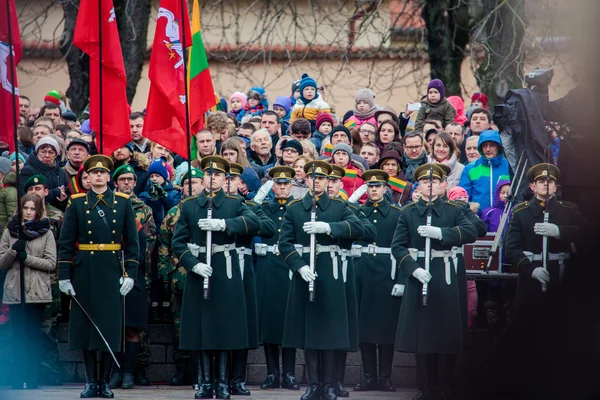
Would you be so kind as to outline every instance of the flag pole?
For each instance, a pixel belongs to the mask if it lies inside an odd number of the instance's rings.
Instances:
[[[98,19],[99,27],[98,25],[99,33],[99,94],[98,98],[99,102],[99,132],[97,132],[98,140],[98,145],[99,153],[103,155],[103,103],[102,99],[103,89],[103,51],[102,28],[102,0],[98,0]]]
[[[180,33],[183,51],[184,82],[186,103],[185,106],[185,120],[186,126],[185,126],[187,146],[188,156],[188,184],[189,196],[192,196],[192,186],[191,163],[192,159],[191,148],[191,130],[190,123],[189,106],[188,73],[187,56],[188,52],[185,31],[185,19],[190,17],[185,14],[186,4],[186,0],[180,0],[181,4],[181,21],[180,25],[181,29]]]

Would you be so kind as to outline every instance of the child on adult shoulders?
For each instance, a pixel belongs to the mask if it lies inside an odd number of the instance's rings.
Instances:
[[[428,85],[426,98],[422,102],[415,123],[415,131],[422,131],[425,119],[432,119],[441,120],[444,128],[448,124],[454,121],[456,112],[453,106],[445,97],[445,88],[443,82],[439,79],[434,79]]]

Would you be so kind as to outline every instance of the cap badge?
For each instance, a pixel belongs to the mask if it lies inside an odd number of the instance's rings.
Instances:
[[[36,177],[35,179],[34,177],[34,183],[38,183],[39,181],[40,180]]]

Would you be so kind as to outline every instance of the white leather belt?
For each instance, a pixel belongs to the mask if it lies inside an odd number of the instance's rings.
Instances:
[[[458,255],[464,253],[464,249],[461,247],[454,247],[450,250],[431,250],[431,259],[438,258],[443,258],[445,267],[445,279],[447,284],[450,285],[451,283],[451,261],[454,265],[454,269],[456,274],[458,263]],[[409,248],[408,250],[410,255],[415,261],[419,258],[425,258],[425,252],[414,248]]]
[[[248,256],[252,256],[252,249],[244,247],[236,247],[235,251],[236,250],[238,254],[238,259],[242,280],[244,279],[245,260],[245,256],[248,255]]]
[[[337,254],[340,254],[340,247],[336,245],[331,245],[327,246],[316,244],[316,256],[320,255],[319,254],[328,252],[332,260],[333,274],[334,279],[338,280],[338,261]],[[300,255],[305,254],[310,254],[310,246],[303,246],[298,244],[294,246],[296,250]]]
[[[347,249],[341,249],[340,252],[340,257],[342,261],[342,273],[343,281],[346,282],[347,280],[347,276],[348,258],[351,257],[351,250]]]
[[[548,261],[558,261],[559,265],[559,280],[562,281],[564,275],[565,261],[566,260],[570,259],[570,253],[562,252],[560,253],[548,253],[547,258]],[[543,261],[543,257],[542,254],[535,254],[531,252],[524,251],[525,256],[531,261],[529,262],[538,261]]]
[[[385,254],[390,255],[391,265],[390,274],[391,280],[395,280],[396,275],[397,263],[396,259],[393,257],[392,253],[391,248],[380,247],[375,245],[370,244],[366,247],[360,246],[355,246],[356,249],[359,250],[359,258],[361,254],[368,254],[372,255],[381,254]]]
[[[277,244],[273,245],[272,246],[261,243],[256,243],[255,246],[255,251],[258,256],[266,256],[268,252],[269,253],[272,253],[278,256],[280,253],[279,248]]]
[[[231,251],[235,250],[235,244],[234,243],[230,244],[226,244],[222,245],[212,244],[212,254],[216,254],[222,252],[224,253],[226,262],[226,273],[228,278],[232,280],[232,270]],[[192,243],[188,243],[187,246],[191,253],[196,257],[198,257],[200,253],[206,253],[206,246],[199,246]]]

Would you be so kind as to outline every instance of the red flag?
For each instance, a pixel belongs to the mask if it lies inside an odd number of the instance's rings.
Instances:
[[[186,158],[188,156],[186,120],[186,114],[187,100],[185,94],[184,51],[183,42],[187,48],[192,44],[187,6],[187,2],[183,2],[184,9],[182,14],[181,1],[177,0],[161,0],[156,23],[156,28],[149,69],[149,77],[151,82],[146,111],[143,136],[160,144]],[[182,26],[185,37],[184,42],[181,35]],[[181,22],[181,15],[185,16]]]
[[[19,118],[19,93],[17,77],[16,66],[20,61],[22,56],[22,47],[18,22],[14,0],[2,0],[0,7],[0,76],[1,80],[0,95],[0,141],[7,142],[11,151],[15,148],[14,135],[15,117],[18,126]],[[7,14],[7,1],[9,11]],[[10,32],[9,29],[9,17],[10,19]],[[16,114],[12,112],[16,110]]]
[[[112,0],[81,0],[75,28],[73,43],[90,57],[90,128],[102,136],[102,153],[110,154],[120,147],[131,141],[129,118],[129,107],[126,95],[126,76],[118,32],[115,13]],[[100,32],[102,41],[102,91],[100,87]],[[101,33],[99,28],[98,1],[101,1]],[[102,128],[100,128],[100,106],[102,102]]]

